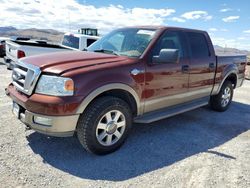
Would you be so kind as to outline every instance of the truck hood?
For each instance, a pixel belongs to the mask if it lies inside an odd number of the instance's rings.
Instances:
[[[40,68],[42,70],[40,71],[56,74],[61,74],[67,72],[71,70],[93,66],[103,65],[105,64],[116,63],[120,61],[126,61],[130,59],[128,57],[112,55],[112,54],[97,53],[93,52],[71,51],[63,51],[65,52],[60,52],[29,57],[21,59],[21,61],[34,65]]]

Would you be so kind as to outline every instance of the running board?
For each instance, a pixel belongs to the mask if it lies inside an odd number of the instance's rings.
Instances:
[[[150,123],[176,115],[182,113],[198,108],[204,106],[208,105],[209,98],[207,97],[204,98],[190,102],[181,104],[174,106],[161,109],[156,111],[150,112],[147,113],[141,116],[136,117],[134,120],[135,123]]]

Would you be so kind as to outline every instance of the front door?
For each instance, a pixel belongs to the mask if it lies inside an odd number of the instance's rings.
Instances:
[[[175,31],[166,31],[156,44],[153,50],[149,61],[146,66],[145,83],[144,98],[145,96],[145,104],[144,113],[152,111],[158,109],[182,103],[188,100],[184,97],[188,90],[188,84],[189,76],[188,69],[189,61],[186,57],[186,53],[184,49],[185,44],[183,42],[186,40],[182,38],[182,33]],[[152,63],[152,57],[159,55],[161,49],[179,49],[179,61],[175,63]]]

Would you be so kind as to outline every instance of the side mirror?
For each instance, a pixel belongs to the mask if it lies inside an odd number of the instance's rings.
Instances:
[[[159,56],[153,56],[153,60],[152,58],[153,63],[178,63],[179,61],[179,50],[177,49],[161,49]]]

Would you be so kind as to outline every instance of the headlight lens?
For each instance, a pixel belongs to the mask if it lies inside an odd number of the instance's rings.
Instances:
[[[53,76],[46,75],[42,75],[38,82],[35,93],[50,95],[57,96],[72,96],[74,93],[74,83],[72,79],[63,77]]]

